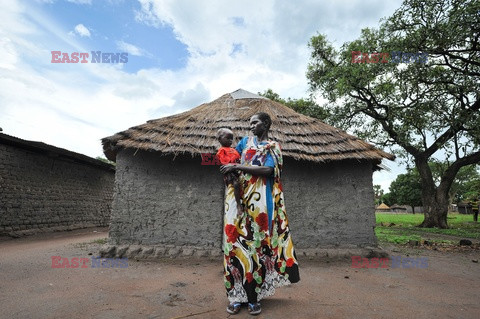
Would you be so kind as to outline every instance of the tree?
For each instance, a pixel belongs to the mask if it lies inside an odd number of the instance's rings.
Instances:
[[[384,192],[380,185],[373,185],[374,195],[374,199],[375,205],[378,205],[382,203],[382,197],[384,196]]]
[[[420,177],[416,169],[408,170],[406,174],[399,174],[395,180],[391,184],[389,188],[390,194],[390,201],[402,205],[406,205],[411,206],[413,214],[415,211],[415,206],[422,206],[422,187]]]
[[[259,95],[266,97],[274,101],[279,102],[291,108],[295,111],[302,114],[318,119],[322,121],[326,121],[329,116],[328,110],[318,105],[312,98],[308,98],[292,99],[290,97],[286,99],[281,98],[279,94],[275,93],[272,89],[268,89],[262,93],[258,92]]]
[[[420,226],[447,228],[448,194],[457,173],[462,167],[480,162],[480,94],[479,90],[480,72],[479,14],[480,2],[463,0],[405,0],[401,7],[390,17],[382,21],[377,29],[364,29],[357,40],[343,44],[338,51],[327,40],[325,35],[312,36],[309,45],[312,51],[307,73],[312,94],[320,93],[327,99],[333,122],[344,129],[351,129],[353,133],[382,147],[391,147],[396,154],[404,158],[412,158],[419,173],[422,186],[422,198],[425,218]],[[400,51],[414,53],[429,53],[427,62],[395,63],[391,60],[380,61],[378,55],[368,53],[380,52],[389,54]],[[449,164],[436,185],[428,162],[437,157],[439,153],[446,154]],[[402,58],[402,62],[410,62],[406,53]],[[354,63],[363,61],[376,63]],[[366,54],[353,53],[359,51]]]
[[[461,167],[456,175],[449,192],[449,203],[456,203],[467,200],[477,199],[480,194],[480,174],[477,170],[477,165],[473,164],[467,166]],[[429,164],[436,186],[441,182],[441,178],[450,165],[447,161],[430,161]]]
[[[389,206],[391,206],[395,204],[395,202],[392,197],[392,194],[391,193],[387,193],[382,196],[382,202]]]
[[[462,167],[456,177],[451,189],[450,196],[452,198],[452,202],[469,201],[473,201],[478,199],[480,195],[480,175],[476,168],[476,165],[471,165]]]

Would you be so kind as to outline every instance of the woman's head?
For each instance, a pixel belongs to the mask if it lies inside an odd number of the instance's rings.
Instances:
[[[263,112],[260,112],[253,115],[250,120],[250,128],[253,134],[259,137],[260,137],[265,134],[268,134],[268,132],[271,126],[272,122],[271,118],[268,114]]]

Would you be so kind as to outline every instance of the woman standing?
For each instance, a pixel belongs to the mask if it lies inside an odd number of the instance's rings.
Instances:
[[[226,308],[228,313],[235,314],[240,311],[241,303],[248,303],[249,313],[254,315],[261,313],[261,307],[259,301],[263,298],[274,294],[275,288],[300,281],[298,266],[290,233],[285,209],[280,175],[283,163],[280,145],[276,142],[269,139],[268,134],[272,122],[269,115],[265,113],[257,113],[250,118],[250,127],[254,136],[244,137],[236,147],[237,151],[241,154],[241,164],[227,164],[220,168],[223,175],[236,170],[242,172],[241,182],[243,190],[242,202],[244,207],[242,216],[237,212],[233,186],[226,189],[224,231],[224,280],[230,305]]]

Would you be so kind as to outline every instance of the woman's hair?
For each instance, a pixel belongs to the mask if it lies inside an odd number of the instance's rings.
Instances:
[[[270,118],[269,114],[263,112],[259,112],[259,113],[254,114],[254,116],[256,115],[265,125],[267,129],[268,130],[269,130],[272,123],[271,116]]]

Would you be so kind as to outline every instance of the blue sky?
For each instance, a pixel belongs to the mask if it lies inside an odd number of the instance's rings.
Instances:
[[[290,1],[225,1],[165,0],[161,1],[83,0],[4,0],[0,16],[0,125],[5,133],[25,139],[40,141],[94,157],[102,155],[100,139],[152,119],[184,111],[240,88],[256,93],[270,88],[284,97],[298,98],[308,96],[308,87],[305,75],[310,53],[307,45],[310,38],[317,33],[325,33],[337,46],[358,37],[362,28],[377,26],[379,19],[391,15],[402,1],[361,0],[316,1],[312,0]],[[67,53],[99,51],[106,53],[128,53],[128,63],[51,63],[53,50]],[[386,189],[389,184],[402,169],[395,163],[387,162],[393,172],[374,173],[374,181]]]
[[[91,4],[81,4],[65,1],[58,1],[49,3],[36,3],[36,10],[50,19],[55,20],[66,29],[78,26],[77,30],[89,30],[85,33],[80,33],[73,28],[72,32],[88,50],[107,52],[127,52],[130,56],[129,62],[122,66],[124,72],[134,73],[142,69],[155,68],[177,70],[186,66],[189,53],[186,45],[176,38],[171,27],[167,24],[154,26],[136,21],[136,17],[142,10],[141,4],[136,1],[97,1]],[[62,46],[57,50],[61,50]]]

